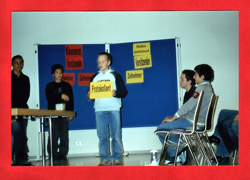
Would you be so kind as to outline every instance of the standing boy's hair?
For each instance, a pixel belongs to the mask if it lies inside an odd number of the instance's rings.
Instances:
[[[64,69],[62,65],[58,64],[55,64],[51,66],[51,70],[52,74],[54,74],[56,70],[57,69],[61,69],[62,73],[64,72]]]
[[[21,62],[24,63],[23,57],[21,55],[17,55],[13,57],[12,58],[12,65],[14,63],[15,59],[19,58],[23,61]]]
[[[97,57],[99,57],[101,55],[106,55],[108,60],[109,62],[110,60],[110,66],[112,63],[113,59],[111,54],[107,52],[102,52],[98,54]]]
[[[183,74],[186,76],[187,81],[191,80],[191,85],[195,85],[195,81],[193,77],[194,77],[195,73],[193,70],[185,69],[187,70],[183,70],[182,73]]]
[[[204,80],[207,80],[211,82],[214,80],[214,71],[211,66],[210,66],[207,64],[201,64],[199,65],[198,65],[193,69],[199,74],[200,78],[203,74],[204,76]]]

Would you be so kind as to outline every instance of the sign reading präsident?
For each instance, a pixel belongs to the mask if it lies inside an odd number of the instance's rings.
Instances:
[[[113,83],[112,81],[106,81],[104,82],[91,82],[90,85],[90,99],[103,98],[110,98],[112,97]]]
[[[143,83],[144,81],[144,75],[143,70],[134,70],[132,71],[126,71],[126,81],[127,85],[129,83]]]

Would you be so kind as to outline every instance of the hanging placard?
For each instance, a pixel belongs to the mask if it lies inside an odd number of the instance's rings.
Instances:
[[[82,45],[65,45],[65,56],[66,70],[83,69],[84,65],[83,67],[83,60]]]

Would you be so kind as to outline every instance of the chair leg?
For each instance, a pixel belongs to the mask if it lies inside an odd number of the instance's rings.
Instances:
[[[232,165],[234,166],[235,165],[236,157],[238,153],[238,150],[235,150],[233,156]]]
[[[165,137],[164,142],[162,147],[162,151],[160,156],[159,165],[165,165],[165,161],[167,153],[167,149],[168,147],[167,143],[170,137],[170,136],[168,133]]]
[[[196,135],[198,139],[198,141],[202,150],[203,157],[205,158],[209,166],[210,164],[211,166],[211,163],[207,153],[206,154],[206,149],[203,143],[203,142],[200,137],[199,133],[196,132]]]
[[[181,133],[179,136],[178,144],[176,148],[176,150],[174,162],[174,167],[176,164],[176,162],[178,154],[180,144],[181,138]]]
[[[199,165],[197,158],[194,154],[193,148],[192,147],[191,142],[189,138],[189,136],[187,136],[183,135],[184,138],[186,142],[189,149],[191,155],[197,165]]]
[[[212,152],[213,156],[216,161],[216,165],[220,164],[219,163],[217,159],[216,155],[212,146],[209,140],[206,132],[204,134],[206,138],[210,151]]]

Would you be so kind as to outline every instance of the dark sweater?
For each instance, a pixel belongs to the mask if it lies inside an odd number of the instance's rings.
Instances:
[[[66,103],[66,110],[72,111],[74,110],[74,106],[73,93],[72,88],[70,84],[64,81],[59,82],[61,83],[57,83],[54,81],[49,83],[46,86],[46,96],[48,103],[48,109],[53,110],[55,110],[55,104],[62,103]],[[64,101],[61,97],[62,94],[64,94],[68,96],[69,97],[69,101],[68,102]]]
[[[185,92],[183,103],[184,104],[191,98],[196,88],[194,84],[189,91],[190,92]]]
[[[20,76],[17,76],[12,70],[12,108],[28,108],[27,102],[29,98],[30,94],[30,86],[29,77],[25,75],[21,72]]]

